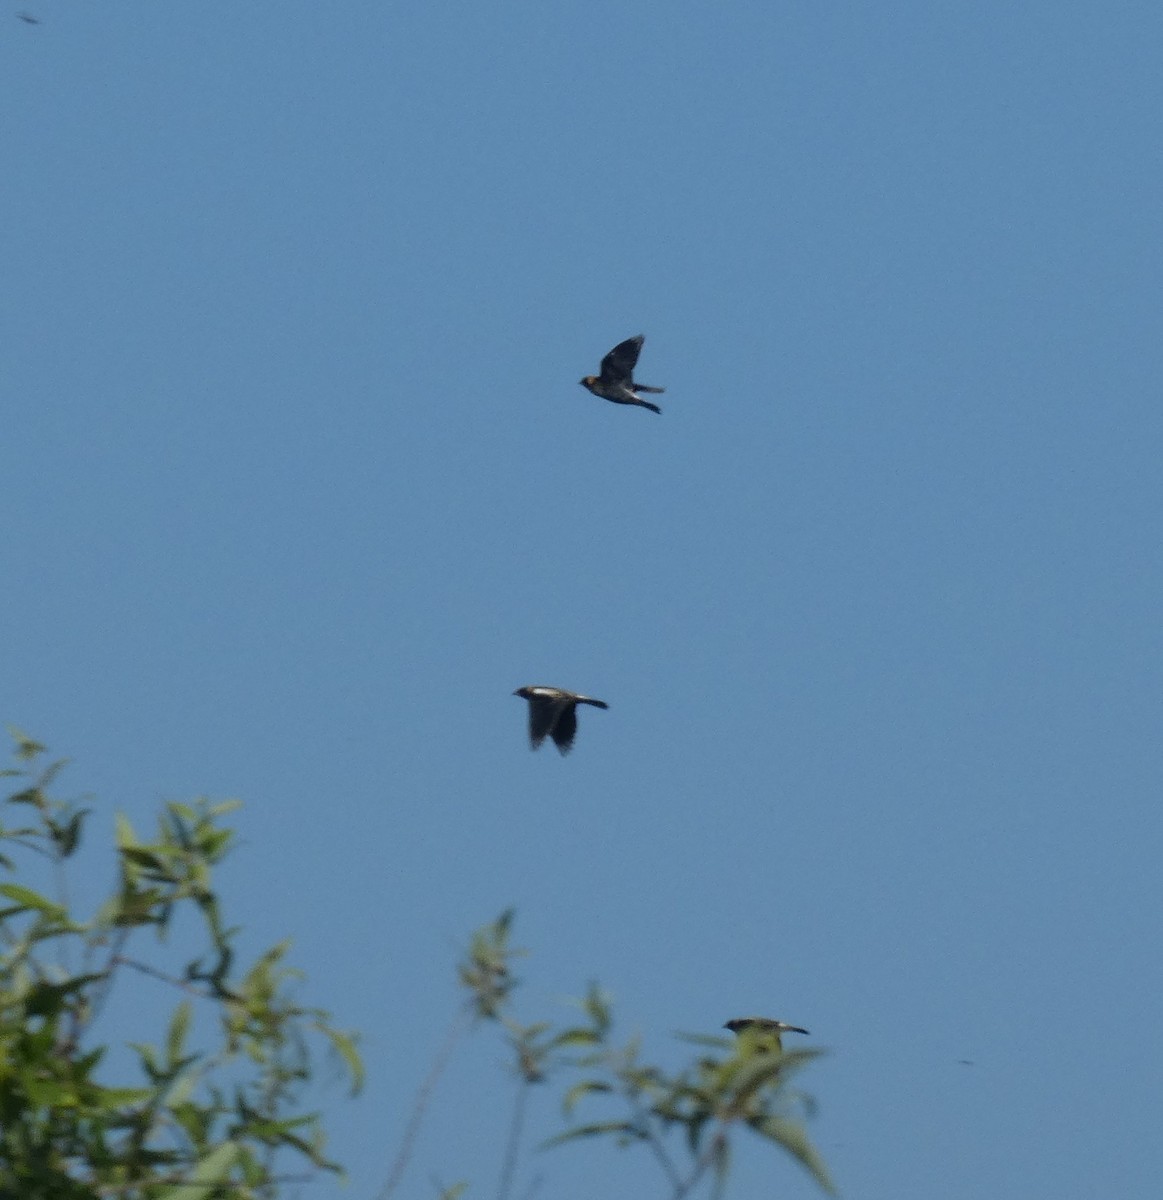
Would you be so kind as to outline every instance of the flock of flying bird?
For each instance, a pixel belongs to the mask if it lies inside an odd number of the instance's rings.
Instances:
[[[537,750],[548,736],[563,757],[571,750],[577,730],[577,705],[584,704],[605,710],[610,706],[604,701],[565,689],[544,685],[525,685],[513,693],[529,703],[529,737],[532,749]],[[639,334],[618,344],[602,359],[599,376],[587,375],[579,383],[595,395],[615,403],[642,407],[661,415],[659,405],[643,399],[639,393],[662,394],[664,389],[635,382],[633,375],[645,337]],[[809,1030],[774,1019],[759,1017],[729,1019],[723,1026],[762,1052],[782,1053],[782,1032],[808,1034]]]

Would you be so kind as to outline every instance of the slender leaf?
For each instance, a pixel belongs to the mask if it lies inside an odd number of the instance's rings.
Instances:
[[[175,1010],[167,1036],[166,1047],[169,1062],[171,1067],[181,1056],[192,1018],[192,1006],[188,1000],[183,1000]]]
[[[548,1139],[541,1144],[543,1149],[559,1145],[570,1141],[613,1133],[636,1140],[642,1140],[647,1136],[637,1124],[631,1121],[615,1121],[611,1120],[579,1126]]]
[[[19,907],[8,912],[16,912],[29,909],[41,911],[60,920],[66,916],[66,910],[61,906],[43,896],[31,889],[19,884],[0,884],[0,894],[15,902]]]
[[[566,1093],[562,1102],[563,1111],[567,1115],[571,1115],[579,1100],[586,1095],[601,1093],[608,1094],[614,1090],[610,1084],[594,1080],[583,1080],[571,1087]]]
[[[158,1195],[158,1200],[205,1200],[226,1181],[233,1167],[240,1157],[241,1147],[232,1140],[217,1147],[198,1162],[188,1181],[163,1190]]]
[[[808,1138],[805,1129],[797,1122],[780,1116],[770,1116],[749,1121],[750,1126],[762,1136],[768,1138],[786,1150],[807,1169],[826,1192],[833,1195],[836,1191],[822,1159]]]
[[[353,1036],[335,1029],[322,1022],[314,1022],[314,1028],[331,1042],[332,1047],[345,1064],[352,1079],[351,1094],[356,1095],[362,1090],[366,1077],[364,1065],[356,1047],[356,1042]]]

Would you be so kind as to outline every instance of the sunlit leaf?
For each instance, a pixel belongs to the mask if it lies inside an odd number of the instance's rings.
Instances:
[[[578,1045],[600,1045],[601,1039],[593,1030],[584,1028],[572,1028],[559,1033],[551,1039],[549,1045],[554,1048],[559,1048]]]
[[[47,747],[27,735],[17,728],[9,726],[8,731],[16,744],[14,753],[18,760],[26,762],[33,760],[37,755],[47,752]]]
[[[354,1036],[337,1030],[322,1022],[316,1022],[314,1027],[329,1040],[333,1048],[343,1061],[347,1068],[352,1080],[351,1094],[354,1095],[361,1091],[365,1083],[366,1075],[362,1059],[358,1052]]]
[[[63,919],[67,913],[64,908],[29,888],[18,884],[0,884],[0,894],[15,902],[19,907],[7,911],[11,913],[31,909],[37,910],[58,919]]]
[[[165,1189],[157,1193],[159,1200],[205,1200],[226,1181],[240,1156],[240,1146],[231,1141],[220,1145],[199,1161],[190,1174],[189,1181]]]
[[[181,1056],[192,1018],[192,1006],[188,1000],[182,1000],[174,1011],[167,1037],[166,1046],[169,1063],[174,1064]]]
[[[172,1110],[179,1109],[186,1105],[198,1082],[198,1072],[184,1069],[197,1060],[197,1056],[191,1056],[171,1066],[182,1071],[176,1082],[172,1085],[166,1095],[166,1106]]]
[[[601,1081],[591,1080],[583,1080],[569,1088],[562,1101],[562,1106],[566,1115],[570,1115],[577,1104],[584,1096],[599,1093],[610,1093],[615,1089],[609,1084]]]
[[[636,1140],[642,1140],[646,1135],[635,1123],[627,1121],[608,1121],[592,1123],[577,1127],[555,1136],[542,1143],[542,1148],[547,1148],[575,1140],[609,1134],[615,1134]]]
[[[821,1187],[830,1194],[837,1194],[822,1159],[809,1140],[802,1125],[790,1119],[772,1115],[747,1122],[756,1132],[781,1146],[800,1162],[813,1176]]]

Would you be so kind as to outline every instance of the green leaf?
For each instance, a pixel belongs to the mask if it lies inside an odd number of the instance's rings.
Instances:
[[[76,812],[63,827],[58,827],[53,834],[63,857],[71,856],[79,843],[83,823],[90,810],[84,809]]]
[[[26,762],[35,759],[38,755],[47,751],[47,747],[39,743],[17,728],[9,726],[8,731],[16,744],[14,752],[18,760]]]
[[[171,1066],[178,1061],[181,1056],[185,1041],[190,1025],[192,1013],[192,1006],[188,1000],[183,1000],[179,1004],[174,1013],[167,1036],[166,1047],[169,1062]]]
[[[183,1070],[197,1059],[193,1056],[182,1061],[181,1065],[182,1073],[175,1084],[170,1088],[166,1096],[166,1106],[172,1111],[182,1109],[187,1103],[198,1081],[198,1076],[195,1071]]]
[[[597,1032],[600,1036],[604,1036],[609,1030],[612,1021],[609,1004],[609,996],[603,992],[597,984],[592,984],[582,1004],[583,1009],[593,1022]]]
[[[187,1182],[165,1189],[158,1194],[158,1200],[205,1200],[224,1183],[240,1156],[241,1147],[232,1140],[219,1146],[199,1161]]]
[[[34,908],[58,919],[63,919],[67,911],[61,906],[46,898],[31,889],[18,884],[0,884],[0,894],[16,902],[19,907],[13,911],[20,911]]]
[[[23,1090],[31,1105],[51,1109],[63,1109],[77,1107],[77,1094],[75,1086],[71,1082],[52,1079],[37,1078],[26,1075],[23,1081]]]
[[[152,1081],[156,1082],[164,1077],[164,1072],[161,1068],[155,1048],[149,1044],[132,1042],[127,1045],[138,1053],[143,1070]]]
[[[8,797],[9,803],[31,805],[40,808],[44,808],[46,802],[39,787],[30,787]]]
[[[507,937],[515,917],[515,909],[511,907],[503,911],[494,924],[493,929],[494,935],[497,941],[503,944]]]
[[[122,846],[121,853],[123,858],[148,871],[161,872],[165,870],[166,865],[163,859],[151,850],[143,847],[135,846]]]
[[[118,846],[123,849],[138,844],[138,839],[127,817],[121,813],[116,813],[115,822]]]
[[[551,1138],[542,1143],[542,1148],[547,1148],[565,1143],[569,1141],[608,1134],[615,1134],[637,1140],[643,1140],[648,1135],[634,1123],[629,1121],[606,1121],[592,1123],[574,1128]]]
[[[245,1126],[247,1135],[270,1141],[283,1140],[295,1129],[312,1126],[318,1119],[309,1113],[297,1117],[293,1117],[282,1120],[257,1120],[249,1121]]]
[[[747,1100],[768,1085],[778,1086],[785,1073],[783,1054],[759,1052],[739,1059],[730,1059],[720,1070],[714,1082],[717,1088],[734,1088],[738,1102]]]
[[[751,1119],[748,1124],[760,1134],[784,1148],[806,1168],[825,1192],[835,1196],[836,1191],[822,1159],[808,1138],[805,1129],[797,1122],[777,1115]]]
[[[600,1093],[605,1094],[611,1093],[614,1089],[610,1084],[594,1080],[584,1080],[570,1087],[562,1101],[563,1110],[567,1116],[572,1114],[573,1110],[581,1098],[587,1095]]]
[[[331,1042],[332,1047],[343,1061],[347,1068],[352,1080],[351,1095],[356,1095],[362,1090],[366,1078],[364,1065],[356,1047],[355,1037],[335,1029],[320,1021],[314,1023],[314,1027]]]
[[[570,1028],[553,1037],[548,1045],[553,1048],[581,1045],[600,1045],[601,1039],[592,1029],[582,1028]]]
[[[108,976],[104,972],[82,975],[58,984],[39,981],[30,988],[25,1001],[25,1009],[28,1016],[52,1016],[59,1013],[72,993],[82,990],[92,983],[103,980]]]

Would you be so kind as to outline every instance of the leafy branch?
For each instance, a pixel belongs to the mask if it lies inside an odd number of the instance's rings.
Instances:
[[[278,1167],[286,1154],[317,1170],[340,1171],[326,1155],[319,1114],[303,1108],[302,1097],[314,1074],[314,1044],[323,1045],[339,1059],[355,1093],[364,1074],[353,1037],[334,1026],[326,1010],[298,1005],[290,992],[300,973],[283,964],[289,945],[281,942],[241,969],[234,941],[239,930],[225,924],[213,882],[214,869],[230,851],[235,834],[220,822],[237,804],[167,804],[153,839],[141,839],[125,816],[116,818],[117,885],[87,920],[23,882],[0,882],[0,1194],[33,1197],[118,1197],[127,1200],[273,1196],[279,1184],[298,1177]],[[63,895],[64,868],[82,844],[88,811],[51,797],[48,791],[65,763],[56,761],[36,771],[46,748],[25,735],[14,733],[17,767],[0,773],[24,782],[0,807],[0,868],[13,874],[23,853],[51,860]],[[113,998],[126,970],[146,976],[181,994],[161,1045],[133,1043],[139,1078],[110,1084],[99,1072],[108,1047],[92,1043],[94,1022]],[[198,914],[205,948],[177,974],[149,962],[149,946],[163,943],[179,911]],[[199,1028],[217,1030],[209,1046],[194,1036],[196,1008]],[[79,948],[80,970],[68,971],[69,947]],[[131,956],[127,947],[151,932],[153,937]]]
[[[793,1079],[823,1052],[818,1050],[776,1050],[751,1037],[733,1040],[689,1034],[682,1039],[703,1049],[694,1062],[675,1074],[643,1060],[639,1038],[620,1044],[613,1037],[614,1021],[608,997],[594,984],[579,1003],[582,1021],[560,1027],[548,1022],[521,1024],[510,1014],[518,982],[512,961],[523,952],[510,944],[514,913],[510,910],[474,933],[458,974],[466,993],[465,1011],[481,1023],[495,1024],[502,1033],[519,1086],[501,1166],[497,1200],[508,1200],[515,1177],[529,1089],[552,1081],[562,1088],[562,1108],[569,1127],[543,1144],[546,1149],[581,1140],[601,1141],[620,1149],[645,1145],[661,1169],[670,1200],[685,1200],[709,1180],[712,1197],[725,1194],[736,1137],[744,1128],[793,1157],[828,1194],[836,1194],[824,1163],[808,1137],[804,1122],[813,1109],[811,1099],[793,1087]],[[397,1159],[391,1186],[398,1184],[407,1155]],[[599,1109],[585,1121],[577,1119],[579,1109]]]

